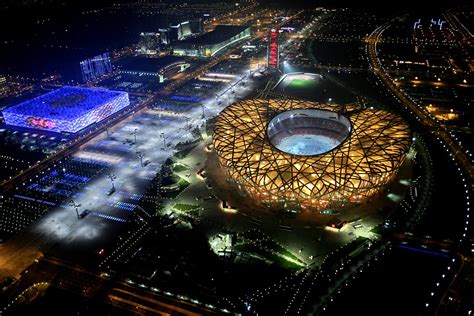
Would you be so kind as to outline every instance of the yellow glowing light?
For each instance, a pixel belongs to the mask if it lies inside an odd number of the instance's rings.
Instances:
[[[362,202],[375,194],[392,179],[403,162],[411,144],[411,133],[406,123],[400,117],[379,109],[371,110],[362,109],[354,104],[345,105],[346,115],[351,124],[351,133],[339,146],[328,152],[313,156],[298,156],[279,151],[271,144],[266,136],[267,130],[266,125],[274,115],[292,109],[318,109],[332,111],[337,111],[341,106],[329,104],[296,100],[276,100],[250,99],[234,103],[222,111],[215,124],[213,142],[220,163],[231,178],[254,199],[263,202],[277,203],[282,200],[290,200],[320,208],[344,205],[350,202]]]

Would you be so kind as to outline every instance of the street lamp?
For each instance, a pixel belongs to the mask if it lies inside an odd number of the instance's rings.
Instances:
[[[202,102],[201,105],[202,113],[202,117],[204,120],[205,116],[205,106]]]
[[[166,145],[166,140],[164,132],[161,132],[161,136],[163,139],[163,149],[165,149]]]
[[[186,128],[189,129],[191,128],[190,122],[190,118],[189,117],[185,117],[186,123]]]
[[[143,159],[144,155],[143,152],[139,151],[136,152],[138,159],[139,157],[141,165],[143,168]]]
[[[111,181],[112,189],[110,190],[115,191],[114,180],[117,178],[115,174],[109,173],[108,172],[107,176],[110,180]]]
[[[131,133],[131,135],[135,136],[134,137],[135,143],[137,142],[136,133],[137,135],[138,128],[135,128]]]
[[[75,207],[76,214],[78,219],[80,219],[79,213],[78,210],[81,205],[82,204],[76,204],[74,200],[70,200],[69,206],[73,207],[74,209]]]

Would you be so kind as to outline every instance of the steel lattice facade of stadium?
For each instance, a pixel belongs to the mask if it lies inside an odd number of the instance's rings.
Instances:
[[[260,99],[251,99],[232,104],[222,111],[215,124],[213,143],[220,163],[227,173],[239,186],[243,190],[258,202],[263,202],[278,205],[290,201],[300,203],[308,207],[319,209],[330,207],[340,207],[353,202],[362,202],[378,192],[391,181],[402,164],[411,145],[411,133],[408,126],[400,117],[382,110],[372,110],[359,108],[355,105],[345,105],[345,115],[352,123],[352,133],[336,148],[326,153],[315,156],[297,156],[280,151],[269,142],[266,133],[268,122],[277,114],[292,109],[319,109],[336,111],[342,107],[332,104],[325,104],[298,100]]]

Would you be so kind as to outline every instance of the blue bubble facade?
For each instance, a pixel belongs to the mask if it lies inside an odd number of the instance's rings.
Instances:
[[[87,127],[92,124],[102,121],[114,113],[130,105],[128,93],[119,91],[114,91],[102,89],[66,86],[32,99],[10,107],[4,110],[3,114],[6,124],[14,126],[24,127],[57,132],[64,132],[75,133]]]

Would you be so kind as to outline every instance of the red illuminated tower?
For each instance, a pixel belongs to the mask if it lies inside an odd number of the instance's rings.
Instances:
[[[268,43],[267,56],[267,65],[269,69],[278,70],[279,70],[279,44],[278,40],[279,34],[279,30],[273,27],[270,31]]]

